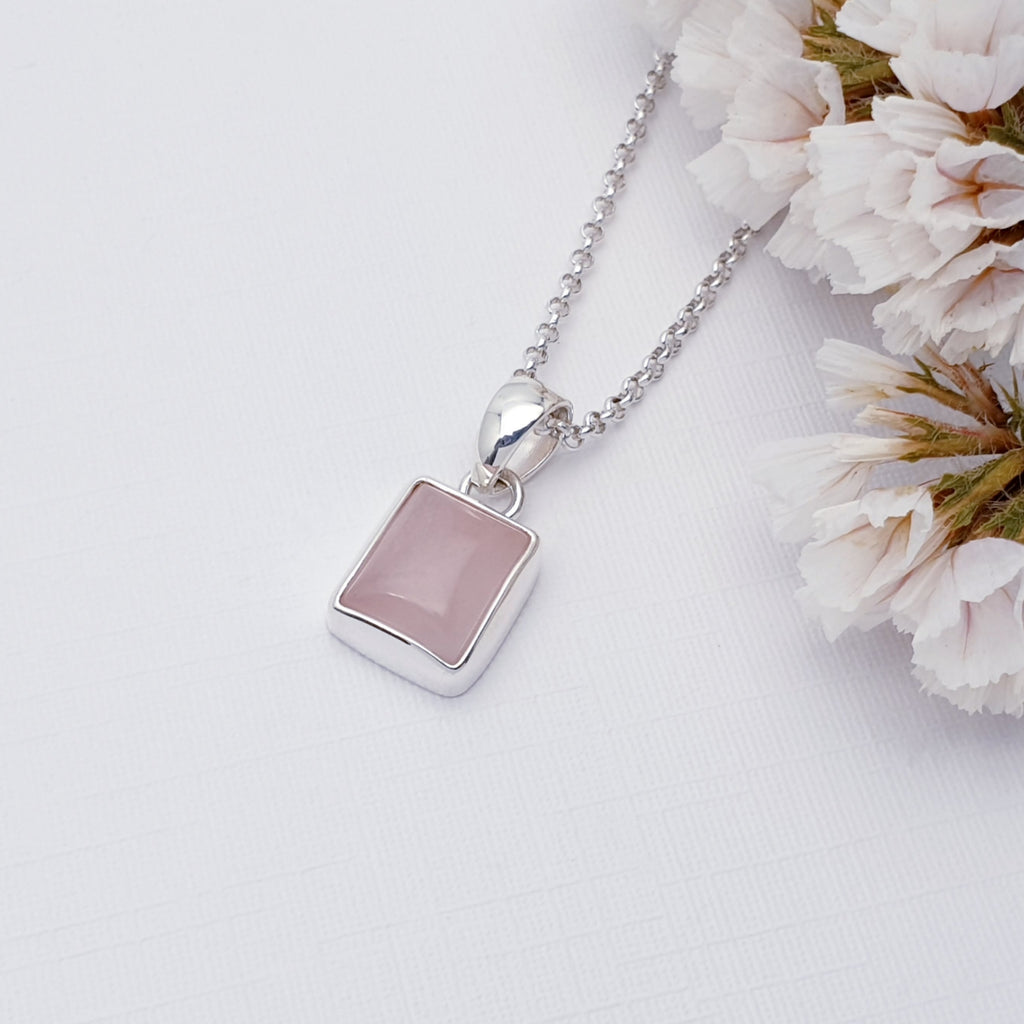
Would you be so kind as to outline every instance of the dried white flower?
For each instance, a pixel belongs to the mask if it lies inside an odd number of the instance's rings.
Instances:
[[[826,339],[816,358],[816,365],[824,380],[829,404],[840,409],[857,408],[895,398],[906,394],[923,392],[924,386],[922,380],[899,361],[861,345],[857,345],[838,339]]]
[[[807,0],[702,0],[683,23],[676,46],[677,59],[672,76],[682,86],[682,102],[699,127],[706,128],[723,124],[740,85],[757,73],[764,62],[786,57],[799,58],[803,55],[802,33],[813,21],[813,8]]]
[[[900,45],[899,55],[891,61],[892,70],[912,95],[934,100],[960,112],[973,112],[1000,107],[1024,87],[1024,7],[1016,0],[917,0],[914,33]]]
[[[1024,409],[1016,388],[1000,396],[987,374],[968,363],[952,364],[927,348],[915,367],[834,339],[826,342],[818,356],[832,398],[844,405],[891,400],[903,394],[921,395],[958,414],[954,423],[869,403],[855,419],[858,426],[888,429],[895,437],[840,434],[791,441],[775,447],[786,456],[773,468],[770,461],[760,467],[779,520],[790,537],[806,539],[805,525],[810,516],[812,533],[798,560],[805,584],[797,599],[832,639],[853,625],[866,630],[890,620],[897,628],[913,634],[913,670],[926,689],[968,709],[1024,713]],[[966,468],[908,486],[869,488],[874,465],[899,459],[916,468],[950,456],[971,458]],[[835,500],[849,482],[836,475],[840,466],[858,466],[855,498]],[[815,453],[816,467],[799,472],[792,457],[800,452]]]
[[[840,504],[861,496],[874,466],[916,458],[921,450],[920,440],[903,437],[880,437],[868,434],[835,433],[803,438],[788,439],[759,446],[754,456],[754,473],[770,492],[770,507],[777,536],[786,541],[804,540],[813,533],[815,513],[824,505]]]
[[[746,7],[746,0],[703,0],[682,24],[676,45],[677,59],[673,67],[672,78],[682,86],[682,102],[699,128],[717,127],[725,122],[729,106],[739,85],[748,74],[742,54],[738,58],[730,51],[730,38],[739,34],[736,26]]]
[[[977,239],[980,227],[915,220],[907,210],[920,164],[933,159],[945,140],[966,136],[967,130],[956,114],[932,103],[899,96],[874,101],[871,121],[835,128],[820,128],[813,133],[807,149],[812,182],[795,195],[789,221],[795,221],[790,232],[784,227],[768,248],[789,266],[807,270],[821,261],[821,252],[800,243],[812,232],[825,247],[842,250],[845,259],[840,264],[834,255],[822,269],[830,271],[835,290],[867,294],[937,270]],[[803,237],[792,238],[792,230],[800,231]]]
[[[788,206],[788,214],[767,249],[787,265],[828,279],[835,293],[896,292],[876,313],[892,350],[907,353],[927,344],[938,346],[948,358],[965,359],[972,350],[995,354],[1008,347],[1013,361],[1024,361],[1019,246],[1024,244],[1024,0],[735,0],[702,0],[682,22],[673,76],[683,89],[683,102],[701,127],[721,125],[721,141],[688,165],[712,201],[758,228]]]
[[[1024,154],[992,141],[969,145],[959,138],[950,137],[943,140],[931,159],[918,159],[906,207],[906,217],[935,229],[994,229],[1009,228],[1024,221]]]
[[[794,190],[807,179],[805,147],[811,128],[824,123],[842,123],[845,109],[839,75],[832,65],[803,59],[803,32],[813,22],[813,6],[805,0],[705,0],[683,24],[673,76],[683,87],[684,103],[702,128],[724,123],[721,142],[689,166],[713,201],[758,227],[786,205]]]
[[[741,83],[730,106],[720,143],[690,163],[689,168],[712,201],[757,228],[786,206],[796,189],[808,180],[806,147],[813,127],[843,122],[842,88],[835,68],[794,57],[778,57],[762,62],[758,74]]]
[[[994,685],[1000,687],[999,702],[1006,702],[1004,679],[1024,673],[1024,623],[1021,612],[1021,574],[1024,570],[1024,543],[987,536],[941,552],[911,573],[891,601],[894,623],[900,628],[913,634],[913,658],[917,674],[927,687],[939,690],[946,695],[964,690],[983,691]],[[1018,713],[1024,705],[1018,703],[1012,710]],[[987,705],[983,698],[978,707]]]
[[[860,497],[870,476],[871,464],[860,460],[842,459],[839,450],[845,435],[832,434],[805,438],[789,439],[762,446],[755,454],[755,475],[769,490],[769,506],[777,536],[782,540],[797,542],[806,539],[812,532],[814,514],[825,504],[838,504]]]
[[[889,601],[925,552],[941,543],[941,535],[936,536],[931,493],[922,486],[871,490],[856,501],[822,508],[814,517],[814,539],[804,547],[798,564],[806,585],[799,595],[804,609],[821,620],[831,640],[853,624],[867,630],[890,616]]]
[[[883,0],[846,0],[835,17],[839,31],[893,57],[890,67],[911,96],[936,101],[964,114],[998,107],[1024,87],[1024,9],[1017,0]]]
[[[972,351],[983,350],[995,355],[1010,345],[1010,361],[1015,364],[1024,361],[1024,242],[1008,245],[990,241],[958,256],[931,277],[907,283],[888,300],[875,308],[875,323],[884,330],[886,346],[896,353],[913,353],[929,342],[941,346],[942,355],[953,361],[961,361]]]

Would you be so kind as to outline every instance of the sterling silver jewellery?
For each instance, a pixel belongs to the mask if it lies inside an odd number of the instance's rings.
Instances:
[[[570,271],[561,276],[559,293],[547,303],[548,319],[536,328],[534,342],[525,350],[523,366],[497,392],[485,412],[479,432],[476,462],[457,490],[425,477],[413,481],[332,597],[326,625],[335,636],[387,668],[437,694],[454,697],[466,691],[486,667],[511,628],[536,579],[538,536],[514,520],[523,506],[524,482],[560,448],[577,449],[636,406],[699,324],[701,314],[712,305],[754,232],[746,224],[737,229],[705,278],[640,366],[603,405],[574,423],[571,402],[547,389],[535,376],[559,334],[558,328],[593,261],[593,249],[604,235],[603,223],[614,213],[614,197],[625,185],[625,169],[632,163],[654,107],[654,95],[665,86],[675,55],[659,53],[634,104],[623,141],[614,149],[614,162],[603,178],[604,190],[592,201],[593,216],[581,227],[582,243],[570,256]]]

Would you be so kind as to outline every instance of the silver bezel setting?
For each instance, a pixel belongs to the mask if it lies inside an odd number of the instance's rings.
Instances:
[[[334,636],[387,669],[438,695],[455,696],[462,694],[478,679],[501,645],[526,601],[536,580],[539,564],[536,555],[540,540],[534,532],[462,493],[433,479],[420,476],[407,488],[374,535],[361,556],[335,592],[327,613],[327,627]],[[423,645],[390,626],[346,605],[344,600],[345,590],[370,557],[398,511],[416,488],[425,484],[523,533],[528,539],[527,549],[509,573],[463,655],[455,665],[447,663]]]

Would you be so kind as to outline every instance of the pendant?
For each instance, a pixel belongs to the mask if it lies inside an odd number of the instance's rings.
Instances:
[[[334,595],[327,613],[327,627],[337,638],[390,670],[439,695],[456,696],[465,692],[479,677],[501,645],[530,594],[537,577],[539,539],[533,531],[513,521],[523,505],[523,480],[534,473],[557,450],[558,437],[542,430],[552,416],[571,418],[571,405],[525,374],[515,377],[495,394],[481,423],[476,464],[457,490],[425,477],[412,482]],[[487,502],[505,503],[500,511]]]

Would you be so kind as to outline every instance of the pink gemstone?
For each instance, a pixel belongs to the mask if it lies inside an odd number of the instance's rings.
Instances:
[[[452,669],[465,661],[489,616],[533,543],[533,535],[515,523],[429,481],[417,482],[392,516],[336,600],[340,609],[376,623],[424,648]]]

